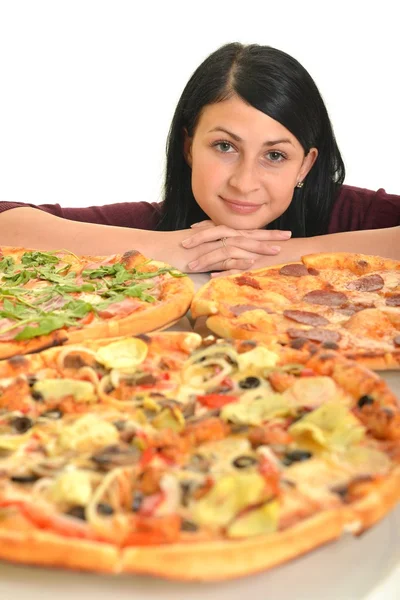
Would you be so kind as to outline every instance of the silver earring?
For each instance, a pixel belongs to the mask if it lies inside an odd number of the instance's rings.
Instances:
[[[304,182],[303,181],[299,181],[296,185],[297,188],[302,188],[304,186]]]

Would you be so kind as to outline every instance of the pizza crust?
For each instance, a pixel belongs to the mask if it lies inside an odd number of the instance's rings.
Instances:
[[[0,528],[0,558],[8,561],[50,567],[58,567],[107,573],[113,573],[118,572],[120,550],[110,544],[100,543],[65,537],[39,530],[17,531]]]

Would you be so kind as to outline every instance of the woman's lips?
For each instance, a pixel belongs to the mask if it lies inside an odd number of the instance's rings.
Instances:
[[[241,203],[223,198],[222,196],[221,198],[226,204],[228,208],[232,211],[236,213],[243,214],[250,214],[255,212],[259,209],[261,205],[257,204]]]

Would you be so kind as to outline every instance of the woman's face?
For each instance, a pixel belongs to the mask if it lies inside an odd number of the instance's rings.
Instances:
[[[192,138],[187,137],[185,144],[185,157],[192,170],[192,190],[197,203],[215,224],[221,224],[238,229],[260,229],[281,215],[290,204],[296,184],[304,179],[314,163],[318,152],[314,147],[306,156],[298,140],[281,124],[235,96],[225,101],[205,106],[203,110]]]

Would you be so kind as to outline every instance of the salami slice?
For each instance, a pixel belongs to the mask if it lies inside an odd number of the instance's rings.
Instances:
[[[308,269],[301,263],[292,263],[294,264],[289,264],[285,265],[280,269],[279,274],[289,276],[300,277],[305,275],[309,275]]]
[[[299,323],[300,323],[316,327],[325,325],[329,323],[329,320],[322,316],[312,312],[299,310],[284,310],[283,315],[288,318]]]
[[[292,338],[306,338],[312,341],[337,343],[341,338],[341,336],[338,332],[325,329],[314,328],[307,330],[298,329],[294,328],[289,328],[286,333]]]
[[[263,310],[267,313],[273,314],[272,313],[272,311],[266,307],[253,305],[235,305],[230,307],[230,311],[236,316],[238,316],[243,313],[248,311],[257,310]]]
[[[395,307],[400,306],[400,294],[395,294],[386,298],[386,305]]]
[[[258,281],[252,277],[247,275],[243,275],[236,278],[235,281],[239,286],[243,286],[244,285],[252,287],[255,289],[260,290],[262,289]]]
[[[384,287],[384,281],[382,277],[376,273],[372,275],[366,276],[352,281],[347,284],[347,289],[355,291],[370,292],[379,290]]]
[[[340,292],[325,290],[314,290],[307,293],[303,298],[304,301],[309,303],[334,307],[345,307],[348,303],[348,298],[344,293]]]

